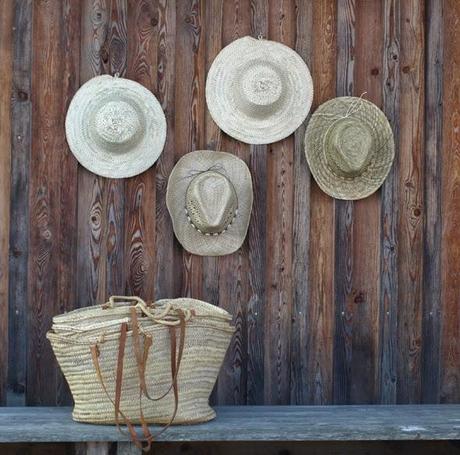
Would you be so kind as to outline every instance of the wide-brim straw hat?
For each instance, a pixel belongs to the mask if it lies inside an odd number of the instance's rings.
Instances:
[[[321,189],[334,198],[348,200],[355,200],[364,198],[375,192],[383,183],[389,172],[394,159],[394,141],[392,129],[385,115],[376,105],[359,97],[340,97],[328,101],[323,104],[314,112],[308,124],[305,136],[305,153],[312,174]]]
[[[153,165],[162,152],[166,137],[166,119],[160,104],[154,95],[147,89],[137,82],[116,76],[104,75],[92,78],[79,89],[70,103],[65,122],[67,140],[71,150],[81,165],[94,173],[105,177],[114,178],[130,177],[141,173]]]
[[[304,121],[310,109],[313,96],[313,84],[309,69],[299,54],[290,48],[278,42],[246,36],[233,42],[221,50],[213,62],[207,77],[206,88],[206,97],[208,108],[212,117],[219,127],[230,136],[243,142],[251,144],[266,144],[275,142],[292,134]]]
[[[243,243],[248,229],[253,199],[253,192],[251,175],[246,163],[234,155],[228,153],[205,150],[199,150],[184,155],[176,164],[169,177],[166,198],[167,207],[171,216],[174,231],[178,240],[185,249],[193,254],[204,256],[220,256],[230,254],[239,249]]]

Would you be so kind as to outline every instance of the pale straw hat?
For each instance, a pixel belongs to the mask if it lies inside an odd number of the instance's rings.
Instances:
[[[144,171],[154,164],[163,150],[166,136],[166,119],[158,100],[150,91],[137,82],[115,76],[104,75],[92,78],[79,89],[70,103],[66,119],[66,134],[69,147],[81,165],[98,175],[113,178],[131,177]]]
[[[206,100],[211,116],[220,128],[233,138],[249,144],[266,144],[278,141],[292,134],[306,118],[311,106],[313,95],[313,83],[308,67],[300,56],[292,49],[280,43],[263,39],[257,39],[247,36],[233,42],[220,51],[212,64],[207,77],[206,88]]]
[[[239,158],[229,153],[204,150],[187,153],[176,164],[169,178],[166,197],[167,207],[171,216],[175,235],[183,247],[192,254],[204,256],[220,256],[233,253],[241,247],[246,235],[252,208],[253,194],[251,174],[246,164]]]
[[[359,97],[339,97],[326,102],[319,107],[312,116],[307,127],[305,138],[305,153],[312,174],[321,189],[331,196],[338,199],[355,200],[364,198],[375,192],[382,185],[390,170],[394,157],[394,141],[392,129],[385,115],[376,105]]]

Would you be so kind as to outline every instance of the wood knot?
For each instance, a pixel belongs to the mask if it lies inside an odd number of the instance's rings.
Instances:
[[[17,98],[18,100],[23,102],[28,100],[29,96],[28,93],[22,90],[18,90],[17,94]]]
[[[361,304],[365,302],[365,296],[363,292],[361,290],[354,298],[354,303],[359,304]]]
[[[370,74],[371,72],[371,75],[375,76],[379,74],[379,69],[377,68],[372,68]]]
[[[408,65],[404,66],[402,69],[402,72],[406,74],[410,72],[410,66],[406,66]]]
[[[157,17],[153,17],[150,21],[151,25],[154,27],[156,27],[158,24],[158,19]]]

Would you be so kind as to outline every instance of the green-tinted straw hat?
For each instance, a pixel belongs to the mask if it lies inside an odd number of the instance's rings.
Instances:
[[[321,105],[312,116],[307,127],[305,138],[305,153],[312,174],[321,189],[331,196],[338,199],[355,200],[364,198],[375,192],[382,184],[389,172],[394,158],[394,140],[392,131],[389,123],[383,112],[373,103],[358,97],[340,97],[328,101]]]

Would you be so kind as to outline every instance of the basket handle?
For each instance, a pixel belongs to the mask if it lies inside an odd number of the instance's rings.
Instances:
[[[134,303],[136,304],[140,304],[147,305],[146,302],[139,297],[133,296],[118,296],[114,295],[109,298],[108,302],[107,302],[103,305],[103,309],[114,308],[116,304],[116,302],[123,303],[130,305]]]

